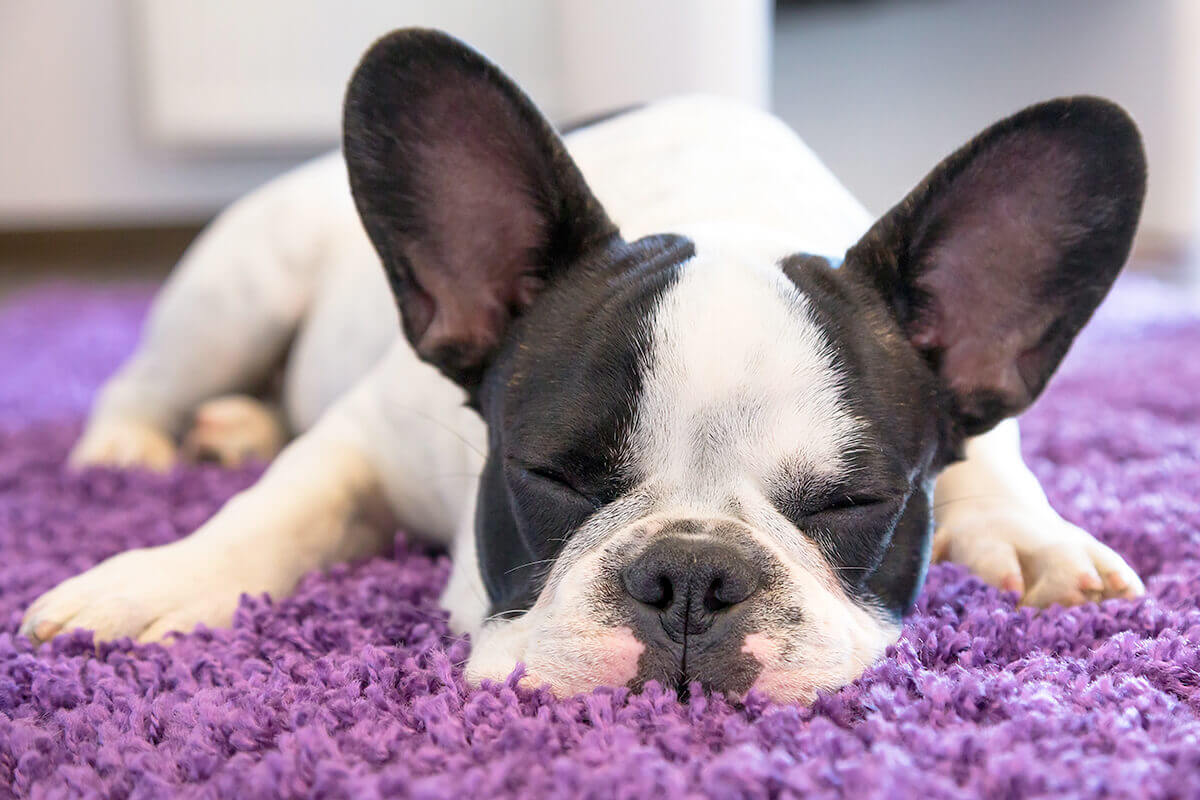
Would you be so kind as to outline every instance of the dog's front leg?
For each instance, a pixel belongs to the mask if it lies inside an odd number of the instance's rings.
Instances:
[[[242,594],[268,593],[279,599],[289,594],[303,574],[336,562],[375,554],[389,548],[395,526],[385,508],[375,467],[353,432],[353,422],[333,415],[286,449],[255,486],[232,498],[219,512],[193,534],[172,544],[120,553],[43,595],[29,608],[20,631],[41,642],[71,629],[93,629],[98,641],[130,636],[140,641],[157,641],[173,631],[187,632],[200,622],[211,627],[228,626]]]
[[[1114,597],[1136,597],[1144,593],[1142,582],[1121,556],[1083,530],[1063,519],[1050,505],[1038,481],[1025,464],[1020,452],[1017,421],[1008,419],[988,433],[968,441],[965,460],[946,469],[936,483],[934,558],[962,563],[992,585],[1020,593],[1025,604],[1043,607],[1056,603],[1068,605]]]

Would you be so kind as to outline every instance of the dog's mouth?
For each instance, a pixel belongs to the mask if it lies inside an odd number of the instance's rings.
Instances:
[[[680,700],[688,700],[696,687],[705,692],[719,692],[730,698],[741,698],[752,688],[762,669],[762,665],[737,637],[731,637],[714,647],[700,640],[665,643],[661,641],[644,647],[639,662],[637,676],[627,684],[631,689],[640,690],[652,682],[674,691]]]
[[[515,621],[494,626],[481,632],[467,667],[467,682],[477,686],[484,681],[505,682],[521,664],[520,686],[530,689],[546,687],[558,697],[571,696],[605,686],[624,686],[638,692],[653,684],[674,692],[681,701],[688,701],[697,691],[721,694],[729,700],[741,701],[751,692],[759,692],[773,701],[811,703],[821,691],[833,691],[858,678],[900,631],[893,625],[884,640],[871,630],[870,637],[881,643],[874,647],[821,647],[818,638],[808,634],[789,639],[769,632],[757,632],[721,644],[723,653],[687,651],[644,644],[628,627],[575,632],[566,636],[545,635],[535,642],[527,638],[532,631]],[[808,657],[799,653],[807,648]],[[848,636],[845,645],[853,645]]]

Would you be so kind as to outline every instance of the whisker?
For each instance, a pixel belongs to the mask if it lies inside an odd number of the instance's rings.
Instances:
[[[486,460],[486,453],[477,448],[467,437],[460,432],[452,428],[447,424],[428,413],[418,408],[408,407],[405,410],[432,422],[457,438],[472,451],[482,458]]]
[[[931,510],[935,511],[948,505],[955,503],[972,500],[985,499],[1003,499],[1007,496],[1001,494],[991,493],[989,494],[982,494],[951,498],[940,503],[936,503],[931,506]]]
[[[533,561],[513,567],[505,572],[506,575],[510,574],[516,571],[530,567],[550,563],[552,563],[557,559],[553,558],[539,560]]]

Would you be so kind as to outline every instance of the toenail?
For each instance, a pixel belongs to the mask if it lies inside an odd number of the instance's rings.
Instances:
[[[32,632],[32,637],[40,642],[49,641],[60,629],[60,625],[48,620],[44,620],[35,625]]]

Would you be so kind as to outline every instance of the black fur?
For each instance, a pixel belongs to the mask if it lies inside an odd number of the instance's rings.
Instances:
[[[824,257],[798,254],[782,261],[782,270],[812,302],[808,306],[831,344],[844,378],[842,400],[865,425],[862,445],[847,455],[851,482],[832,491],[791,493],[774,498],[777,508],[817,543],[849,593],[899,615],[909,608],[923,584],[930,543],[930,489],[939,467],[937,457],[941,447],[940,408],[944,403],[935,377],[908,342],[887,306],[851,272],[833,268]]]
[[[570,279],[550,284],[541,299],[515,324],[480,389],[481,409],[489,424],[489,445],[477,516],[477,549],[494,613],[528,608],[541,590],[549,565],[575,529],[597,508],[626,493],[640,478],[616,467],[631,424],[650,347],[644,322],[657,300],[676,278],[678,267],[695,253],[690,240],[665,234],[611,247],[573,268]]]
[[[911,606],[924,581],[932,541],[932,485],[940,470],[957,457],[964,440],[1023,410],[1036,398],[1125,263],[1140,212],[1145,185],[1145,164],[1137,129],[1120,108],[1096,98],[1073,98],[1036,105],[991,127],[947,159],[847,252],[842,269],[834,270],[825,258],[800,253],[782,262],[785,273],[815,302],[810,305],[834,347],[848,387],[842,398],[867,425],[864,445],[850,455],[854,482],[841,497],[777,497],[777,506],[818,543],[850,593],[878,602],[898,616]],[[965,376],[945,359],[946,350],[973,344],[993,361]],[[992,212],[996,192],[1004,196],[998,208],[979,221],[1015,238],[999,241],[992,232],[956,231],[957,219],[981,208]],[[996,363],[1005,368],[1008,358],[1021,377],[1019,386],[988,383]],[[1030,346],[1023,350],[988,349],[990,339],[1018,338]],[[984,303],[1012,310],[989,327]],[[948,274],[932,286],[923,280],[936,269]],[[1042,262],[1014,257],[1030,251],[1029,240]]]

